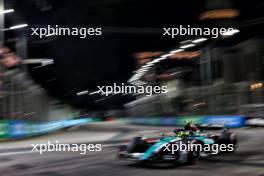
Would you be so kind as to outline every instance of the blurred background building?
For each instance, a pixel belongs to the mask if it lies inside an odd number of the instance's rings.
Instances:
[[[159,85],[167,85],[169,90],[168,94],[162,94],[154,97],[145,97],[129,103],[126,106],[132,116],[142,116],[184,115],[225,114],[244,114],[248,116],[263,116],[263,64],[264,60],[263,43],[263,33],[256,28],[263,29],[263,18],[258,18],[252,19],[244,16],[245,10],[237,8],[234,1],[213,0],[215,1],[205,1],[202,8],[203,9],[199,16],[199,25],[202,27],[225,27],[240,28],[241,33],[234,37],[215,40],[210,42],[191,51],[201,51],[200,56],[188,57],[192,53],[190,52],[185,56],[181,57],[179,53],[182,53],[186,51],[179,52],[175,55],[170,57],[171,61],[155,66],[156,72],[155,79]],[[144,75],[143,79],[147,80],[148,76]],[[178,60],[178,65],[175,64],[175,60]]]
[[[67,3],[46,0],[36,1],[32,0],[8,1],[1,0],[1,6],[0,21],[2,46],[7,46],[13,55],[3,56],[11,66],[1,63],[0,102],[0,118],[5,119],[27,119],[40,121],[63,118],[70,118],[84,115],[91,116],[171,116],[197,114],[240,114],[255,115],[262,111],[263,101],[263,75],[264,63],[262,2],[256,0],[248,3],[237,0],[209,0],[201,2],[194,1],[161,3],[145,0],[141,2],[104,2],[100,3],[93,1],[89,2],[79,1]],[[176,53],[165,60],[154,64],[144,75],[131,83],[126,81],[133,76],[133,72],[173,48],[182,46],[201,36],[180,36],[173,40],[162,36],[162,27],[190,24],[195,27],[221,27],[238,29],[240,32],[232,36],[215,39],[209,39],[192,47]],[[35,38],[30,35],[30,27],[41,27],[50,24],[58,24],[68,26],[99,26],[103,27],[104,36],[98,38],[85,40],[73,38],[47,37],[43,39]],[[153,95],[149,97],[144,94],[138,95],[112,95],[107,97],[96,93],[97,85],[112,85],[114,82],[141,85],[166,85],[169,93]],[[161,13],[147,15],[146,10],[151,7],[152,11]]]

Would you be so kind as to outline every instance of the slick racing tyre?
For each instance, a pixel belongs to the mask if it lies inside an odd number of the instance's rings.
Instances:
[[[199,151],[188,151],[187,158],[187,163],[185,164],[189,165],[193,165],[197,164],[198,159],[199,155]],[[191,145],[196,144],[197,144],[199,143],[195,140],[194,140],[190,142]]]
[[[121,146],[119,146],[117,153],[117,157],[120,158],[124,158],[125,154],[127,150],[127,146],[123,145]]]
[[[130,153],[137,152],[141,153],[145,151],[147,147],[147,146],[146,142],[141,138],[143,137],[134,137],[131,142],[127,147],[127,151]]]
[[[237,137],[235,133],[231,132],[223,132],[219,138],[219,142],[220,144],[224,144],[228,145],[229,144],[233,144],[233,150],[230,152],[235,152],[235,151],[237,147]]]

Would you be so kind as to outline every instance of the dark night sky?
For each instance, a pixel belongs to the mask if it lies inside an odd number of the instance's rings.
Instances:
[[[45,41],[40,41],[35,39],[29,38],[29,58],[43,58],[47,57],[54,58],[55,62],[54,65],[31,70],[32,75],[36,79],[54,95],[67,99],[80,105],[89,104],[93,101],[88,96],[81,100],[75,97],[76,92],[86,89],[94,89],[97,85],[115,82],[126,82],[132,72],[135,68],[135,61],[131,56],[132,53],[140,51],[150,51],[165,50],[177,44],[183,38],[171,39],[163,38],[161,34],[147,34],[119,33],[124,31],[123,28],[151,28],[156,29],[173,26],[181,24],[190,24],[195,25],[198,21],[198,15],[203,9],[203,5],[200,0],[164,0],[160,1],[152,0],[54,0],[8,0],[6,3],[7,7],[14,8],[16,12],[15,16],[8,16],[6,20],[6,25],[10,25],[24,22],[35,26],[39,25],[56,24],[70,26],[86,26],[111,27],[115,29],[111,32],[103,33],[103,36],[85,39],[69,38],[57,38]],[[235,3],[244,13],[242,19],[259,17],[261,9],[257,10],[252,14],[247,9],[264,7],[260,0],[257,6],[252,0],[250,5],[240,1]],[[117,103],[121,104],[127,100],[122,100]]]

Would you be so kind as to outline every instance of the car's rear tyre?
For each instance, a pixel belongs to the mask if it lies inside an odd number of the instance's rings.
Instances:
[[[123,145],[121,146],[119,146],[117,153],[117,157],[120,158],[124,158],[125,154],[127,150],[127,146]]]
[[[144,139],[143,141],[142,137],[134,137],[130,143],[127,147],[127,151],[130,153],[137,152],[141,152],[142,148],[143,150],[144,143]]]
[[[193,165],[197,164],[198,159],[199,155],[199,151],[194,151],[190,150],[188,151],[187,160],[187,165]],[[194,140],[190,142],[190,145],[195,145],[199,143],[195,140]]]
[[[223,144],[227,145],[231,144],[233,145],[233,149],[232,151],[228,151],[232,153],[236,151],[237,147],[237,142],[238,140],[236,134],[232,132],[228,132],[226,133],[221,134],[221,136],[219,138],[219,144]]]

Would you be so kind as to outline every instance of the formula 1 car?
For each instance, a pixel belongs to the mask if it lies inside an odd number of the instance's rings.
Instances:
[[[211,147],[217,144],[231,145],[234,147],[229,150],[225,151],[234,152],[236,147],[237,141],[236,135],[225,128],[220,134],[214,133],[203,133],[192,129],[193,130],[183,129],[177,129],[172,132],[175,132],[173,136],[167,136],[162,135],[161,139],[152,140],[142,137],[135,137],[128,146],[120,146],[118,153],[118,158],[124,158],[141,162],[161,163],[180,164],[195,164],[197,159],[200,157],[206,157],[212,155],[216,155],[220,153],[218,147],[217,150]],[[188,145],[191,144],[195,144],[201,146],[201,150],[190,150],[186,148],[182,150],[177,150],[172,152],[172,150],[166,150],[170,147],[174,145],[179,145],[179,143]],[[209,150],[204,150],[206,145]]]
[[[234,152],[237,146],[237,135],[233,132],[232,132],[227,128],[226,128],[222,125],[216,125],[206,124],[206,126],[201,125],[198,127],[194,124],[192,122],[188,122],[184,127],[184,129],[176,129],[173,131],[177,136],[180,131],[181,134],[184,130],[185,133],[188,133],[188,135],[187,135],[189,139],[194,139],[198,141],[199,143],[204,144],[209,143],[222,144],[229,145],[227,144],[232,144],[234,150],[232,151]],[[220,133],[206,131],[207,128],[212,129],[211,127],[213,127],[213,129],[223,129]],[[209,140],[213,140],[213,142],[211,141]]]
[[[201,151],[199,152],[200,156],[204,156],[220,154],[218,153],[223,152],[235,152],[235,151],[237,147],[237,138],[236,134],[232,132],[227,129],[222,130],[220,133],[210,132],[203,131],[197,130],[196,131],[190,130],[177,129],[172,132],[174,132],[176,136],[182,136],[187,139],[190,140],[195,140],[197,143],[203,145],[201,146],[208,145],[212,145],[217,144],[219,145],[224,144],[222,145],[223,147],[221,148],[228,147],[224,150],[223,148],[220,152],[220,150]]]
[[[185,164],[191,164],[189,165],[195,164],[198,157],[197,151],[180,150],[173,152],[169,150],[165,150],[165,148],[169,145],[175,144],[180,141],[183,143],[187,144],[187,140],[184,139],[180,137],[174,136],[163,137],[158,140],[152,140],[144,139],[144,137],[141,136],[133,138],[130,144],[126,146],[122,146],[119,148],[118,155],[119,158],[125,158],[131,160],[137,161],[141,163],[166,163],[174,165]],[[190,141],[194,143],[196,141]]]

